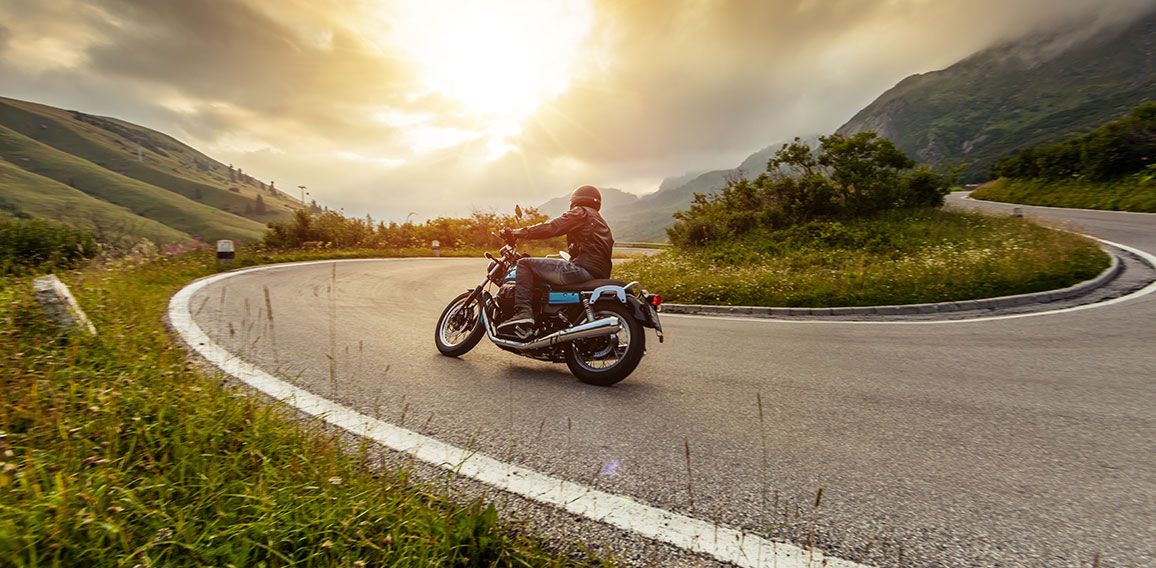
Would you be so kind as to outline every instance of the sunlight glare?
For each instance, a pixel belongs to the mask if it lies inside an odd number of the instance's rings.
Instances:
[[[462,102],[466,112],[476,115],[482,124],[493,158],[513,148],[505,139],[520,132],[519,122],[529,116],[544,102],[564,92],[569,86],[571,68],[592,25],[592,12],[587,0],[541,1],[513,0],[481,2],[443,0],[406,0],[398,4],[392,33],[399,46],[420,68],[422,82],[429,92]]]

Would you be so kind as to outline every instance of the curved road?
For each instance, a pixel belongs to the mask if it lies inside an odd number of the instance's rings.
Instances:
[[[815,547],[838,558],[886,566],[1093,566],[1156,566],[1156,293],[1096,309],[1016,319],[928,324],[867,324],[665,316],[666,344],[648,334],[649,354],[630,378],[613,388],[588,387],[569,375],[564,365],[541,363],[500,351],[486,340],[460,360],[440,356],[432,345],[433,325],[448,299],[481,279],[486,262],[466,258],[314,263],[237,274],[200,288],[188,303],[198,325],[230,352],[301,387],[353,409],[457,446],[683,515]],[[1025,207],[1026,213],[1156,254],[1156,216]],[[1010,211],[1011,206],[971,202],[953,194],[951,206]]]

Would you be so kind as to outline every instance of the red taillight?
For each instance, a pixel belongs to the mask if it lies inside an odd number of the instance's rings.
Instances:
[[[660,306],[662,302],[662,300],[661,296],[656,294],[656,295],[651,296],[651,304],[656,307]]]

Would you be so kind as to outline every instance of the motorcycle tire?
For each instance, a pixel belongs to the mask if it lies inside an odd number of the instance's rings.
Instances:
[[[612,335],[588,339],[581,339],[570,342],[566,347],[565,358],[569,370],[580,380],[585,383],[598,386],[610,386],[626,378],[638,365],[645,352],[645,337],[643,327],[634,317],[632,310],[619,302],[601,302],[592,307],[595,320],[610,317],[617,318],[622,330]]]
[[[484,334],[484,329],[481,322],[482,298],[477,299],[469,306],[463,305],[470,292],[465,292],[453,299],[439,317],[435,331],[435,345],[441,354],[452,357],[458,357],[470,351],[480,340]]]

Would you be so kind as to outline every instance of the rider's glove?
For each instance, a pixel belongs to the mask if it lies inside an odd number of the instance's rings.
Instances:
[[[505,243],[513,243],[516,239],[514,232],[511,228],[505,227],[501,229],[499,235]]]

